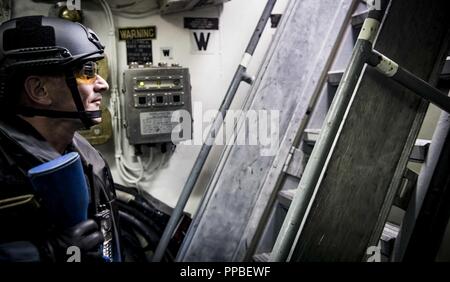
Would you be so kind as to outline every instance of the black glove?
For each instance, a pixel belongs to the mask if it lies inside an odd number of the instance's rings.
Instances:
[[[48,241],[48,248],[47,252],[51,253],[54,261],[58,261],[65,262],[75,254],[71,253],[67,254],[68,247],[74,246],[78,247],[81,253],[80,260],[82,262],[100,262],[104,261],[99,248],[104,240],[103,234],[99,230],[98,224],[94,220],[90,219],[66,229],[51,237],[53,238]]]

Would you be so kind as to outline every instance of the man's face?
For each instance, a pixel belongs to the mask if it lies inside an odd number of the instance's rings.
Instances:
[[[109,86],[107,82],[99,75],[95,73],[87,79],[77,79],[78,92],[79,92],[86,112],[87,111],[95,111],[100,110],[100,106],[103,92],[108,90]],[[52,100],[52,104],[50,106],[52,110],[65,111],[77,111],[71,92],[65,80],[65,76],[59,76],[55,77],[47,77],[49,83],[46,83],[46,89],[51,96]],[[101,123],[101,117],[92,120],[96,123]]]

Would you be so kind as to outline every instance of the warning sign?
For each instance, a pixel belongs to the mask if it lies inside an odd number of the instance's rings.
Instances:
[[[119,28],[119,40],[123,40],[142,39],[156,39],[156,26],[148,26],[146,27],[139,27],[123,28]]]
[[[197,30],[190,32],[192,33],[191,40],[191,53],[194,54],[215,54],[217,51],[217,47],[216,45],[217,41],[216,36],[217,38],[217,31],[213,30]]]
[[[152,51],[152,42],[151,40],[139,39],[135,39],[131,40],[127,40],[126,42],[127,58],[127,63],[128,65],[132,63],[132,62],[136,62],[140,64],[144,64],[149,62],[151,63],[153,62]]]
[[[196,30],[218,30],[219,28],[219,19],[217,18],[205,18],[195,17],[197,18],[189,17],[185,17],[184,20],[184,28],[186,28]]]

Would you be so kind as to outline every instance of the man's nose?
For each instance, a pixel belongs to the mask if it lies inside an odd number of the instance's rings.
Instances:
[[[98,93],[106,91],[109,89],[109,86],[105,79],[104,79],[99,75],[97,75],[97,79],[96,79],[94,87],[94,91]]]

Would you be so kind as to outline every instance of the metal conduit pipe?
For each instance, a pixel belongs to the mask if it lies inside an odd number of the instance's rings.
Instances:
[[[246,70],[249,63],[258,44],[263,31],[269,19],[274,6],[277,0],[268,0],[255,30],[246,49],[245,53],[241,62],[237,69],[219,110],[220,114],[215,119],[209,132],[207,141],[203,144],[189,176],[184,186],[181,194],[156,250],[153,259],[154,262],[160,262],[169,243],[172,235],[184,210],[186,204],[190,196],[208,156],[212,146],[207,144],[213,144],[217,133],[222,125],[223,121],[236,93],[241,81],[246,78]]]
[[[376,68],[381,73],[387,77],[392,79],[407,88],[411,90],[416,94],[426,100],[434,104],[446,112],[450,113],[450,98],[445,94],[428,83],[410,72],[392,60],[377,51],[373,50],[368,62],[368,64]]]

